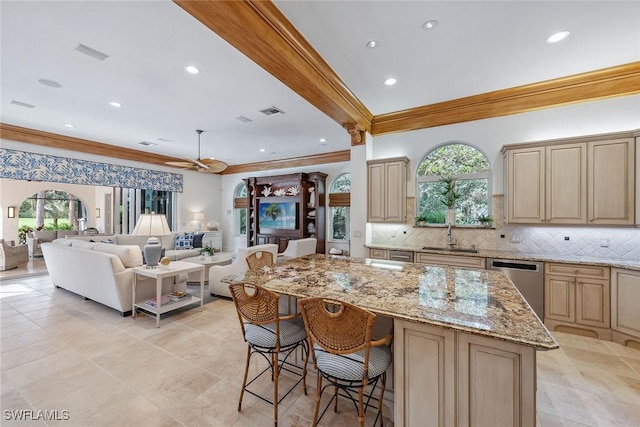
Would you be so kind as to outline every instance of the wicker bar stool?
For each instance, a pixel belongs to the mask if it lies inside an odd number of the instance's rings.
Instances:
[[[278,404],[302,381],[305,395],[307,394],[306,383],[306,372],[309,355],[306,332],[300,313],[283,316],[279,314],[278,307],[279,295],[260,286],[239,283],[228,286],[235,305],[245,341],[248,345],[243,384],[238,403],[238,411],[241,411],[243,397],[245,391],[273,405],[274,411],[274,426],[278,425]],[[250,390],[249,386],[266,372],[270,372],[273,383],[273,398],[270,400]],[[286,392],[283,396],[279,398],[278,381],[282,369],[301,376]],[[249,368],[251,357],[256,354],[262,355],[268,363],[267,367],[250,380],[248,380]],[[303,366],[298,366],[289,359],[298,348],[302,349]]]
[[[274,267],[274,261],[272,252],[263,251],[258,251],[249,255],[246,259],[248,266],[250,270],[257,271],[261,270],[265,267]]]
[[[379,340],[372,340],[375,314],[345,302],[320,298],[309,298],[298,301],[307,332],[314,367],[317,371],[317,388],[313,422],[315,427],[333,401],[335,413],[338,408],[338,396],[348,397],[353,403],[358,413],[360,427],[364,426],[365,412],[370,407],[378,409],[374,426],[380,418],[380,425],[383,426],[382,401],[386,385],[386,371],[393,359],[390,346],[393,337],[391,333]],[[333,396],[319,415],[321,396],[325,389],[330,387],[334,388]],[[379,398],[372,396],[380,379],[381,387]],[[329,381],[323,388],[323,378]],[[364,391],[371,384],[370,392]]]

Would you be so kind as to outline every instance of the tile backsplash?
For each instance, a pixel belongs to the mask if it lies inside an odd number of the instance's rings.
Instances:
[[[497,250],[501,251],[586,256],[632,260],[640,260],[640,229],[628,227],[546,226],[516,225],[504,225],[503,216],[503,195],[495,195],[492,201],[493,207],[494,229],[456,227],[452,228],[452,234],[459,247],[468,247],[475,245],[477,249]],[[407,224],[372,224],[372,243],[397,246],[447,246],[447,227],[413,227],[414,198],[410,196],[407,200],[408,220]]]

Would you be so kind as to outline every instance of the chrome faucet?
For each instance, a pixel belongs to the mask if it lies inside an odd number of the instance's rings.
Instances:
[[[452,227],[451,223],[448,224],[447,239],[447,245],[449,248],[453,248],[454,247],[456,243],[452,235]]]

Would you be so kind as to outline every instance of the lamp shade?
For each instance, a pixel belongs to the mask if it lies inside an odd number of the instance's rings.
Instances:
[[[193,220],[196,221],[204,221],[205,217],[205,216],[204,212],[194,212],[193,215]]]
[[[141,214],[131,235],[154,236],[159,236],[172,234],[164,214]]]

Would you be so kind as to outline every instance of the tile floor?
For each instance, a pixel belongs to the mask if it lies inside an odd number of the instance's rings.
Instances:
[[[47,275],[27,278],[3,279],[0,283],[0,345],[2,426],[118,426],[127,425],[162,426],[220,426],[251,427],[272,425],[272,406],[246,394],[242,412],[236,410],[246,348],[241,336],[234,308],[230,300],[216,299],[204,306],[204,310],[193,309],[164,317],[158,330],[152,317],[122,318],[114,311],[53,286]],[[538,353],[538,426],[640,426],[640,351],[603,341],[561,333],[555,333],[562,349]],[[298,388],[281,403],[280,426],[309,426],[312,415],[315,374],[309,378],[309,396],[304,396]],[[5,410],[58,410],[60,419],[68,412],[69,420],[28,422],[8,420]],[[351,407],[343,405],[344,411],[336,415],[329,411],[322,421],[324,426],[352,426],[358,424]],[[270,387],[268,379],[263,387],[267,394]]]

